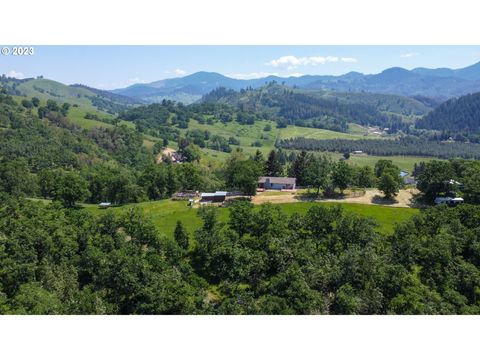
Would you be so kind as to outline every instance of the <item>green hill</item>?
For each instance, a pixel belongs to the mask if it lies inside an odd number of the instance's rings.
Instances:
[[[476,93],[474,94],[466,95],[456,99],[452,99],[445,102],[439,106],[433,111],[417,122],[416,126],[420,128],[437,130],[454,132],[475,133],[480,133],[480,93]]]
[[[11,95],[30,98],[36,97],[44,101],[51,99],[60,103],[67,102],[73,105],[81,106],[90,111],[99,110],[111,114],[115,114],[120,112],[131,106],[141,103],[141,101],[124,96],[78,84],[72,85],[68,85],[55,81],[41,78],[21,80],[2,76],[0,79],[0,85]]]
[[[428,113],[432,109],[424,103],[412,98],[393,95],[384,95],[365,93],[345,93],[320,90],[308,90],[288,87],[274,83],[270,83],[262,88],[237,91],[220,88],[213,91],[203,97],[202,101],[206,103],[219,103],[229,105],[247,112],[261,114],[265,117],[273,119],[282,126],[287,124],[308,127],[323,128],[342,132],[346,132],[348,123],[356,123],[364,126],[371,125],[389,128],[392,133],[401,130],[406,130],[415,119]]]

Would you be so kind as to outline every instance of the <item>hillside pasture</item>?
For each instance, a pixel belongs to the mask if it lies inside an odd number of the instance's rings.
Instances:
[[[149,216],[160,232],[172,238],[176,224],[179,219],[185,226],[192,237],[196,229],[201,227],[202,222],[198,215],[198,210],[194,208],[189,207],[187,201],[160,200],[158,201],[147,202],[108,209],[100,209],[95,205],[84,205],[95,214],[99,215],[108,211],[119,212],[125,211],[133,207],[138,207],[144,211],[147,216]],[[347,211],[363,216],[371,217],[377,221],[378,225],[378,232],[387,234],[393,232],[395,224],[403,221],[418,213],[419,209],[407,208],[399,208],[385,206],[345,203],[337,204],[324,202],[319,206],[340,206]],[[305,214],[313,205],[319,205],[319,202],[298,202],[294,203],[277,204],[287,215],[300,214]],[[223,222],[228,222],[229,212],[228,208],[219,208],[219,220]]]

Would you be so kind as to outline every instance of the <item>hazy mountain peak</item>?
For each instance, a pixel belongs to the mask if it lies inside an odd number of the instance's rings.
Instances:
[[[195,101],[212,90],[222,86],[228,89],[239,90],[249,87],[258,88],[269,82],[274,81],[290,86],[313,89],[325,89],[337,91],[387,93],[408,96],[424,96],[432,98],[443,99],[462,95],[480,90],[480,62],[462,69],[437,68],[439,69],[417,68],[410,70],[400,67],[391,67],[377,74],[367,75],[353,71],[340,76],[328,75],[304,75],[300,77],[287,77],[269,76],[257,79],[243,80],[231,78],[216,72],[201,71],[182,77],[166,79],[146,84],[134,85],[124,89],[118,89],[113,92],[151,102],[155,102],[165,98]]]

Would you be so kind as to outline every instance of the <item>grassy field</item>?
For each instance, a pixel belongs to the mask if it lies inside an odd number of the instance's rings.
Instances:
[[[364,135],[365,130],[361,131],[361,127],[357,125],[353,128],[355,132],[349,133],[345,133],[322,129],[300,127],[298,126],[291,126],[291,125],[279,130],[279,139],[286,139],[298,137],[303,137],[305,138],[322,140],[329,139],[357,139],[374,138],[378,138],[378,136],[372,135]]]
[[[254,154],[258,149],[266,155],[274,148],[277,139],[285,139],[297,137],[302,137],[319,140],[340,138],[343,139],[354,139],[379,138],[379,136],[370,134],[366,135],[365,130],[362,126],[355,124],[349,124],[348,133],[345,133],[322,129],[309,128],[290,125],[285,128],[280,129],[276,127],[276,123],[272,121],[258,121],[251,125],[242,125],[236,122],[224,123],[217,121],[212,124],[201,124],[197,121],[192,119],[189,124],[188,129],[182,130],[182,133],[194,129],[206,130],[214,134],[222,136],[226,138],[234,137],[240,140],[240,146],[231,146],[232,149],[241,148],[245,154]],[[206,149],[203,149],[206,159],[211,160],[224,161],[229,155],[223,152]],[[251,146],[254,141],[260,141],[261,147]],[[271,126],[270,132],[263,130],[267,124]]]
[[[189,125],[189,129],[196,129],[207,130],[227,138],[231,136],[237,137],[240,141],[240,146],[232,146],[233,149],[240,147],[247,154],[254,154],[258,148],[266,155],[274,148],[275,138],[284,139],[294,137],[302,137],[316,139],[332,139],[336,138],[353,139],[378,138],[376,135],[364,135],[364,130],[361,126],[354,124],[349,124],[349,133],[343,133],[322,129],[318,129],[293,126],[289,126],[286,128],[278,129],[272,122],[264,121],[259,122],[254,125],[241,125],[235,122],[224,124],[219,122],[212,125],[204,124],[200,124],[196,121],[192,120]],[[381,159],[388,159],[405,171],[412,172],[415,163],[423,161],[431,161],[434,157],[397,156],[352,155],[348,161],[351,164],[362,166],[367,165],[374,167],[375,163]],[[223,162],[229,157],[228,153],[207,149],[202,149],[204,156],[204,160],[211,161]],[[327,153],[332,159],[337,160],[343,157],[343,154],[337,153]],[[261,148],[251,146],[252,142],[259,139],[263,143]],[[263,131],[266,124],[271,124],[273,129],[269,132]],[[268,139],[261,139],[262,135]]]
[[[402,170],[412,173],[414,166],[414,164],[423,161],[430,161],[437,158],[429,157],[401,156],[382,156],[360,155],[351,155],[348,161],[349,163],[361,166],[368,165],[374,167],[376,162],[381,159],[385,159],[390,160]],[[338,158],[343,157],[343,155],[336,153],[332,154],[333,158]]]
[[[189,123],[189,127],[184,132],[188,130],[199,129],[203,131],[207,130],[216,135],[219,135],[226,138],[233,137],[237,138],[240,142],[240,146],[232,146],[232,148],[241,147],[246,154],[254,154],[258,148],[265,153],[272,150],[274,147],[278,133],[275,123],[271,121],[258,121],[251,125],[242,125],[234,121],[225,124],[221,122],[217,121],[212,124],[201,124],[197,121],[192,119]],[[263,146],[261,148],[252,146],[252,143],[256,141],[260,141]],[[267,124],[271,125],[272,131],[264,131],[264,129]]]
[[[82,88],[70,87],[64,84],[52,80],[44,79],[33,79],[33,80],[22,83],[17,88],[29,98],[34,96],[44,101],[52,99],[59,103],[66,102],[73,103],[84,106],[91,106],[91,100],[87,97],[96,95],[89,90]]]
[[[121,207],[116,207],[108,210],[100,209],[95,205],[84,205],[95,214],[101,214],[107,211],[112,211],[117,212],[124,211],[134,206],[138,206],[149,216],[160,231],[170,237],[172,237],[177,220],[182,221],[192,235],[201,225],[201,220],[197,214],[197,209],[193,209],[188,206],[186,201],[160,200],[162,201],[147,202],[134,205],[128,205]],[[388,207],[375,205],[322,203],[323,206],[341,206],[347,211],[360,215],[374,218],[379,224],[379,232],[388,234],[392,232],[396,223],[404,221],[408,219],[420,211],[417,209]],[[278,204],[287,215],[291,215],[295,213],[302,214],[306,213],[311,206],[319,203],[307,202],[297,202],[299,203]],[[228,209],[224,208],[219,208],[219,220],[224,222],[228,221]]]
[[[114,116],[105,112],[99,111],[94,107],[90,105],[76,102],[71,102],[79,106],[77,107],[71,106],[68,112],[67,118],[77,125],[81,127],[86,129],[90,129],[94,127],[102,127],[106,128],[114,126],[108,123],[96,120],[90,119],[85,119],[85,115],[88,113],[96,115],[101,119],[106,119],[110,120],[114,118]],[[46,106],[46,101],[51,98],[44,96],[40,101],[40,106]],[[14,99],[20,104],[23,99],[30,99],[20,96],[13,96]],[[132,126],[131,122],[122,121],[128,126]],[[61,105],[62,101],[57,102]]]

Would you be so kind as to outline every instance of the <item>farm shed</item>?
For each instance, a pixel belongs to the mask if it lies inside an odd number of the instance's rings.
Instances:
[[[225,191],[217,191],[214,193],[201,193],[201,201],[204,202],[221,202],[225,201],[227,194],[227,192]]]

